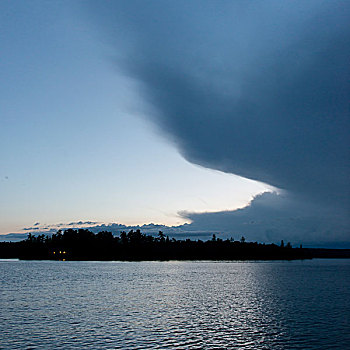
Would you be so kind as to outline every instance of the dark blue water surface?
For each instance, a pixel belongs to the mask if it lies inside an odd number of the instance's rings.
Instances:
[[[330,349],[350,349],[350,260],[311,260],[307,261],[273,262],[62,262],[24,261],[0,262],[0,349],[7,349]]]

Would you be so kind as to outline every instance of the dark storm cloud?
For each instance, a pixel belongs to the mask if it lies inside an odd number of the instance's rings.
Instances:
[[[193,221],[187,228],[188,232],[204,230],[205,228],[209,232],[218,233],[223,238],[233,237],[238,240],[243,234],[250,241],[254,241],[273,242],[278,243],[281,239],[292,242],[294,244],[302,244],[310,246],[323,246],[330,242],[339,246],[342,244],[347,247],[350,247],[349,227],[350,219],[338,214],[338,210],[330,210],[316,205],[312,206],[308,203],[303,203],[289,195],[279,195],[275,193],[264,193],[255,197],[248,206],[232,211],[225,211],[213,213],[181,213],[182,216]]]
[[[180,1],[143,1],[91,2],[91,10],[111,42],[115,44],[118,66],[141,83],[143,94],[155,108],[155,122],[174,140],[184,156],[191,162],[261,181],[284,189],[312,207],[317,203],[337,209],[345,217],[349,212],[349,165],[350,29],[350,1],[266,1],[262,2],[234,1]]]

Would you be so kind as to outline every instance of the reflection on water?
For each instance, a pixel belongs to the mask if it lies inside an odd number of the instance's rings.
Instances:
[[[0,301],[1,319],[0,349],[71,349],[271,349],[347,349],[350,341],[350,260],[314,260],[310,261],[276,262],[34,262],[0,262],[1,297]]]

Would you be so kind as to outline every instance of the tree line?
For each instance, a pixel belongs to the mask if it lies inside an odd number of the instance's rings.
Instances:
[[[103,231],[96,234],[86,229],[68,229],[63,232],[60,230],[51,236],[40,235],[36,236],[29,234],[26,240],[20,242],[0,243],[0,258],[10,258],[52,260],[219,260],[302,259],[310,257],[307,249],[299,248],[292,248],[290,243],[284,244],[282,240],[280,245],[251,242],[247,242],[243,236],[238,240],[217,238],[215,234],[208,241],[187,239],[179,240],[165,236],[161,230],[157,236],[143,234],[140,230],[132,230],[127,233],[123,231],[119,236],[114,236],[111,232]]]

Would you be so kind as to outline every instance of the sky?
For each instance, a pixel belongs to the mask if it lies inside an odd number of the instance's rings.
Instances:
[[[178,211],[213,211],[244,206],[254,194],[265,190],[268,186],[191,164],[182,157],[172,142],[144,116],[155,112],[139,94],[139,83],[122,73],[114,64],[114,50],[94,32],[81,3],[35,1],[30,4],[24,2],[2,1],[1,5],[1,82],[1,116],[0,233],[16,232],[37,222],[48,224],[86,220],[129,224],[160,223],[170,225],[180,224],[189,221],[178,216]]]
[[[74,222],[92,222],[91,227],[118,224],[131,226],[153,223],[170,226],[176,225],[181,235],[208,235],[214,231],[226,236],[246,235],[248,240],[269,241],[288,240],[313,244],[350,246],[349,194],[349,110],[350,6],[347,1],[181,1],[135,1],[35,1],[31,2],[5,1],[0,2],[1,83],[0,88],[0,233],[26,232],[33,227],[44,231]]]

